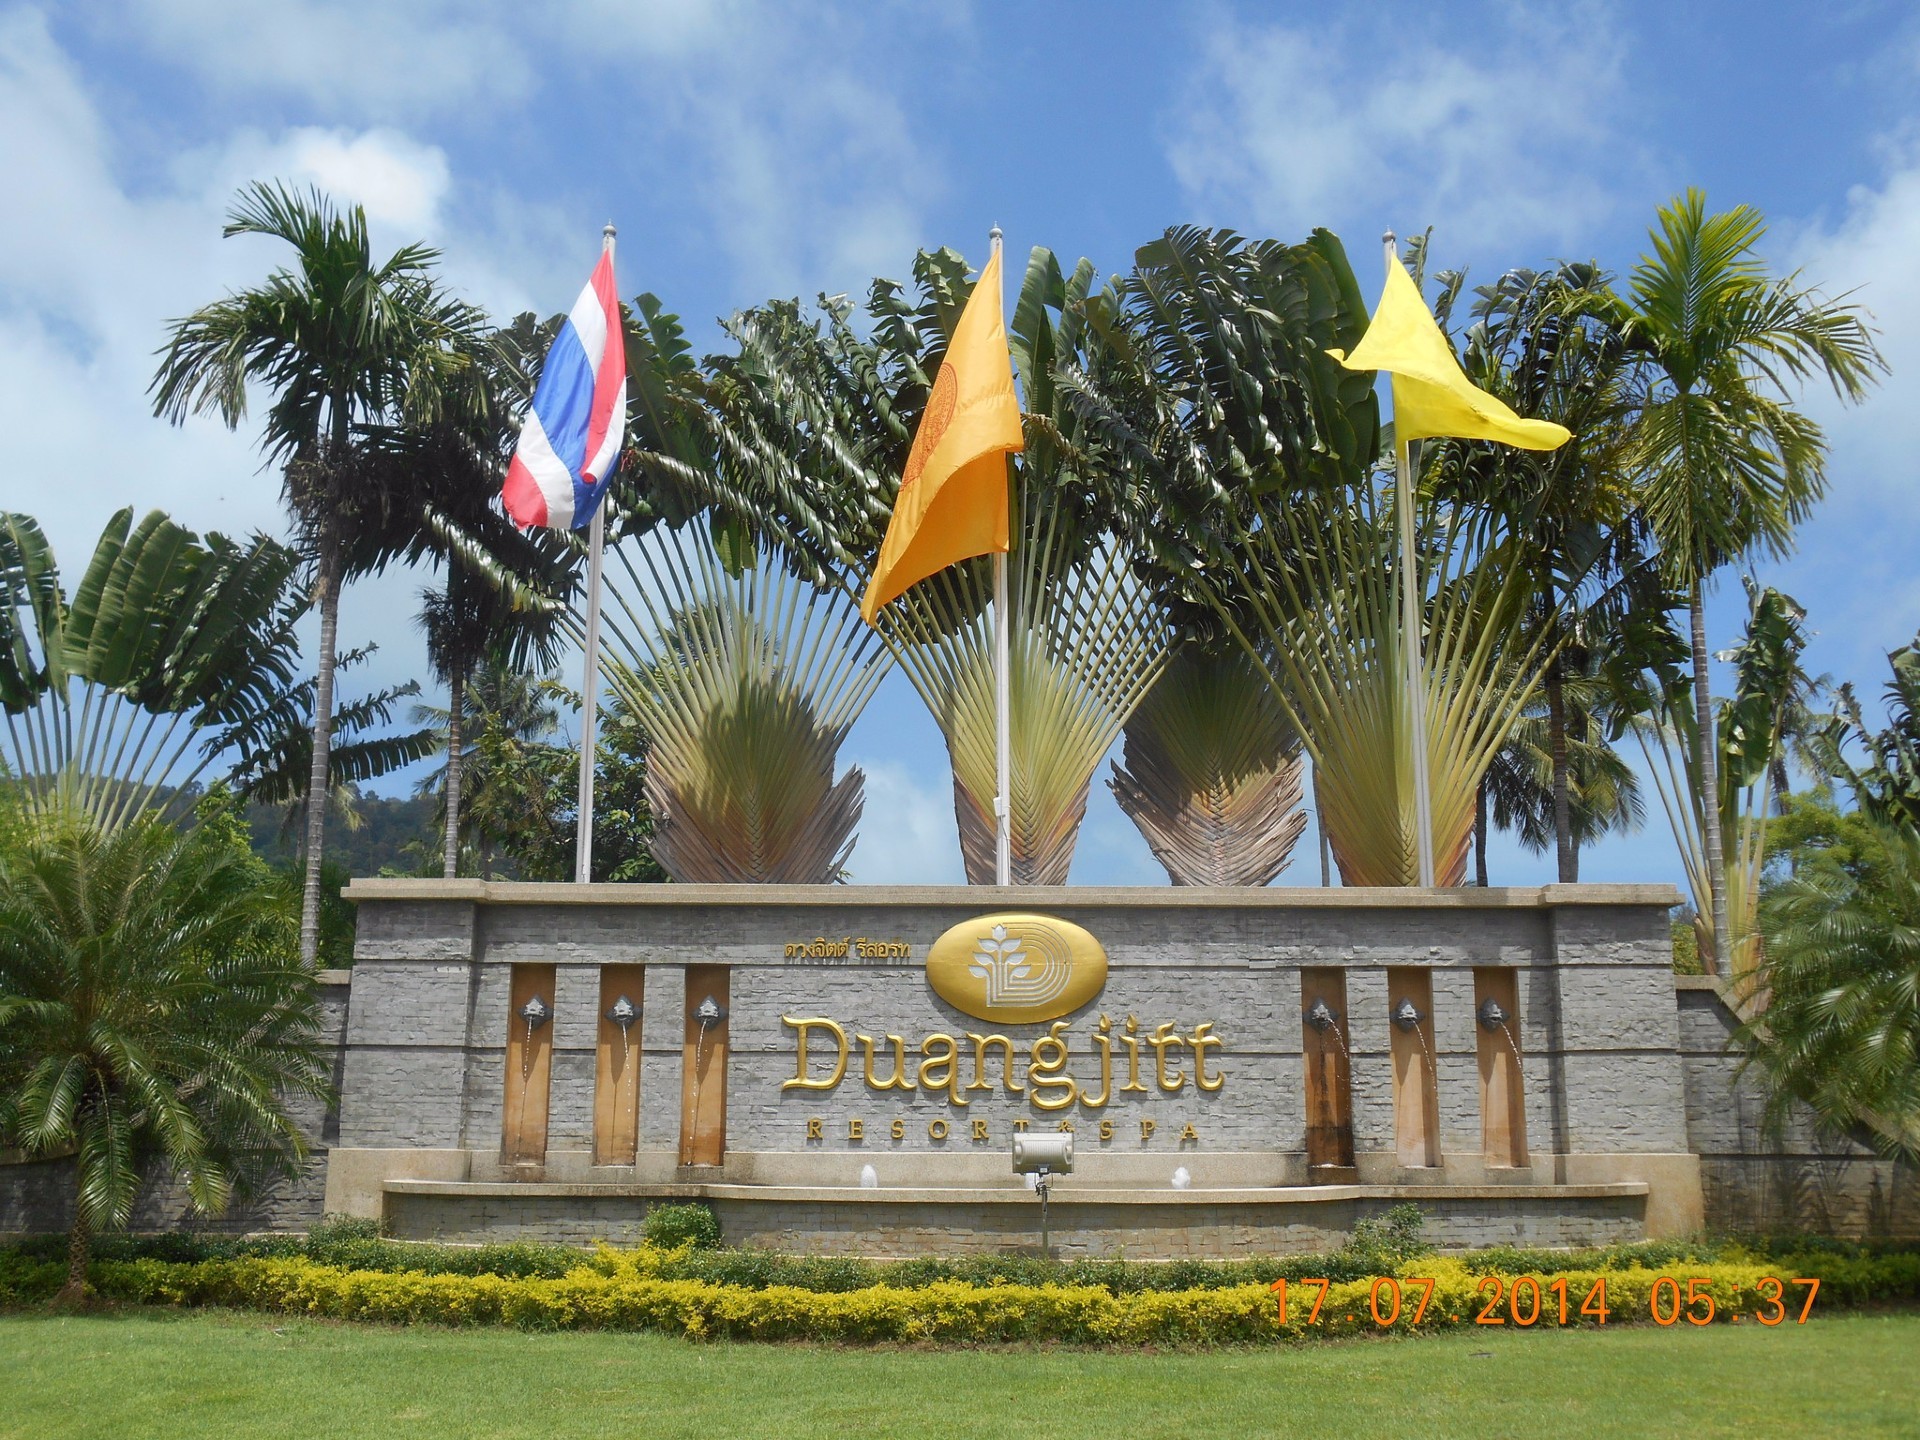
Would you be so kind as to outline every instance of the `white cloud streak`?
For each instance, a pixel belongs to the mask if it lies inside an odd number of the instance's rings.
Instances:
[[[1470,45],[1451,30],[1339,22],[1330,15],[1305,26],[1249,23],[1218,10],[1204,32],[1200,62],[1185,87],[1180,113],[1169,122],[1168,160],[1190,199],[1207,210],[1207,220],[1287,235],[1324,223],[1361,235],[1392,224],[1406,233],[1434,225],[1449,251],[1493,242],[1570,244],[1588,239],[1615,204],[1610,172],[1639,163],[1613,122],[1623,112],[1621,52],[1605,9],[1578,6],[1551,19],[1513,7],[1498,26],[1476,27]]]

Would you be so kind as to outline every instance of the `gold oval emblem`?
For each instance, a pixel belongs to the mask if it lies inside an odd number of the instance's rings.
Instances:
[[[1000,913],[973,918],[949,929],[928,949],[926,975],[935,993],[964,1013],[985,1020],[1009,1023],[1039,1022],[1065,1015],[1090,1002],[1102,989],[1108,968],[1104,949],[1094,936],[1079,926],[1054,918],[1022,913]]]

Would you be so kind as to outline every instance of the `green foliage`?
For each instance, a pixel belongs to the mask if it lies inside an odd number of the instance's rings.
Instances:
[[[1685,913],[1670,920],[1670,938],[1673,972],[1678,975],[1701,975],[1706,972],[1699,953],[1699,932],[1694,922],[1691,907],[1680,907]]]
[[[215,1213],[260,1181],[289,1172],[307,1143],[285,1111],[288,1097],[326,1094],[327,1065],[318,1038],[318,996],[312,977],[292,959],[293,932],[260,885],[260,864],[243,845],[221,798],[210,807],[209,824],[184,837],[157,819],[140,820],[108,833],[76,820],[37,825],[0,854],[0,1141],[37,1156],[75,1153],[77,1189],[72,1286],[79,1287],[90,1232],[126,1225],[143,1173],[162,1157],[198,1208]]]
[[[1110,784],[1118,804],[1139,829],[1175,884],[1264,886],[1281,873],[1306,825],[1299,741],[1270,688],[1266,673],[1236,651],[1221,652],[1192,642],[1179,650],[1126,724],[1123,760],[1114,763]]]
[[[1475,1258],[1427,1256],[1330,1284],[1320,1307],[1295,1296],[1284,1318],[1267,1283],[1115,1291],[1091,1285],[1005,1281],[983,1285],[941,1278],[910,1288],[881,1284],[846,1290],[808,1290],[779,1285],[750,1289],[664,1275],[672,1256],[645,1250],[629,1254],[607,1251],[558,1279],[351,1271],[296,1258],[241,1258],[177,1265],[153,1260],[105,1261],[93,1267],[95,1283],[109,1297],[140,1303],[181,1306],[223,1305],[373,1322],[512,1326],[529,1330],[659,1330],[696,1339],[959,1344],[1001,1342],[1200,1346],[1283,1342],[1379,1332],[1370,1310],[1377,1275],[1428,1277],[1435,1282],[1415,1326],[1415,1307],[1403,1304],[1391,1328],[1405,1332],[1471,1327],[1486,1300],[1480,1282],[1487,1273],[1514,1275]],[[1817,1253],[1752,1259],[1688,1260],[1681,1276],[1712,1295],[1717,1321],[1759,1316],[1761,1278],[1789,1268],[1794,1276],[1820,1278],[1826,1308],[1920,1297],[1920,1257],[1909,1253],[1856,1258]],[[1657,1281],[1672,1271],[1641,1264],[1589,1268],[1564,1264],[1519,1273],[1560,1275],[1583,1298],[1603,1280],[1610,1325],[1649,1319]],[[0,1304],[19,1304],[42,1295],[57,1266],[0,1262]],[[1590,1317],[1570,1308],[1568,1324],[1591,1324]]]
[[[467,866],[482,877],[553,881],[573,878],[579,756],[560,731],[561,707],[578,705],[578,697],[556,681],[523,674],[491,661],[482,665],[466,693],[461,823]],[[650,737],[643,725],[615,694],[600,708],[596,750],[593,880],[650,883],[668,878],[651,853],[653,822],[646,791]],[[431,774],[422,781],[422,793],[432,793],[440,778]]]
[[[1748,582],[1749,615],[1740,644],[1720,657],[1734,666],[1734,694],[1715,711],[1713,772],[1720,799],[1709,826],[1701,759],[1695,685],[1676,670],[1649,676],[1643,700],[1649,711],[1635,723],[1635,732],[1682,857],[1692,893],[1700,956],[1716,955],[1713,898],[1717,893],[1728,919],[1733,978],[1750,981],[1761,959],[1756,930],[1777,764],[1783,750],[1785,723],[1807,681],[1799,662],[1806,643],[1805,612],[1789,595]],[[1720,836],[1723,861],[1717,871],[1708,863],[1709,836]]]
[[[1812,743],[1813,753],[1827,773],[1847,784],[1860,808],[1889,822],[1920,831],[1920,635],[1915,641],[1888,654],[1892,674],[1885,692],[1889,724],[1876,732],[1868,728],[1852,686],[1840,686],[1838,712]],[[1866,753],[1866,763],[1857,765],[1846,752],[1850,742]]]
[[[1343,1251],[1353,1262],[1379,1273],[1392,1273],[1402,1262],[1433,1253],[1433,1247],[1422,1238],[1424,1216],[1417,1203],[1403,1202],[1392,1207],[1379,1217],[1367,1216],[1357,1221],[1353,1233]]]
[[[644,1218],[644,1233],[648,1244],[664,1249],[688,1246],[697,1249],[710,1249],[718,1246],[720,1239],[719,1224],[711,1209],[704,1204],[668,1204],[652,1207]]]
[[[1767,1003],[1740,1030],[1751,1067],[1769,1088],[1769,1119],[1782,1124],[1793,1102],[1805,1103],[1832,1128],[1864,1135],[1890,1154],[1920,1158],[1920,832],[1863,816],[1864,829],[1851,825],[1857,843],[1810,857],[1769,893],[1760,913],[1766,948]]]
[[[0,705],[7,721],[0,735],[0,768],[12,775],[30,806],[85,813],[109,829],[156,805],[166,784],[188,784],[220,756],[244,770],[274,742],[276,717],[299,688],[292,676],[298,652],[295,628],[307,608],[306,593],[292,583],[299,559],[291,549],[261,535],[242,545],[216,533],[201,538],[154,510],[136,523],[129,508],[108,520],[79,584],[65,589],[51,548],[31,516],[0,513]]]
[[[835,779],[838,749],[892,661],[843,590],[816,587],[785,569],[777,556],[738,536],[723,549],[702,525],[675,534],[662,528],[624,541],[614,553],[626,582],[609,584],[604,622],[610,641],[603,669],[610,690],[650,736],[646,784],[654,856],[675,880],[700,883],[829,883],[842,878],[863,802],[864,774],[856,767]]]

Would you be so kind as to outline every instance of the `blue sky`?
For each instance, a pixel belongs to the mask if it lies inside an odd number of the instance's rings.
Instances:
[[[39,515],[74,570],[112,508],[160,506],[195,528],[280,529],[275,478],[260,472],[251,432],[152,421],[143,393],[167,319],[260,276],[278,259],[268,242],[218,239],[233,189],[253,177],[312,181],[366,206],[384,245],[424,236],[444,248],[451,282],[498,314],[564,309],[584,279],[608,217],[620,224],[622,293],[655,290],[711,345],[716,317],[771,296],[859,290],[874,273],[901,274],[919,245],[983,252],[987,227],[1116,269],[1168,223],[1196,222],[1291,238],[1324,223],[1368,257],[1381,229],[1433,230],[1435,260],[1478,278],[1564,256],[1630,268],[1657,206],[1687,184],[1769,215],[1768,259],[1873,310],[1894,374],[1866,406],[1806,397],[1832,438],[1831,496],[1790,560],[1760,569],[1810,608],[1814,665],[1878,693],[1887,651],[1920,629],[1920,496],[1911,459],[1920,435],[1920,298],[1909,276],[1920,239],[1920,23],[1908,4],[1015,4],[762,4],[741,0],[551,0],[545,4],[104,0],[50,7],[0,5],[0,187],[0,423],[11,442],[0,503]],[[844,752],[870,772],[856,879],[945,880],[959,877],[944,756],[932,723],[897,677],[883,689]],[[395,573],[356,587],[344,607],[343,643],[381,643],[366,680],[398,681],[424,669],[409,617],[423,577]],[[1159,884],[1165,878],[1098,782],[1073,881]],[[1673,846],[1655,816],[1646,831],[1588,854],[1587,879],[1677,879]],[[1494,883],[1550,879],[1548,862],[1496,844]],[[1715,645],[1733,641],[1739,588],[1729,576],[1711,612]],[[1316,882],[1310,835],[1284,882]]]

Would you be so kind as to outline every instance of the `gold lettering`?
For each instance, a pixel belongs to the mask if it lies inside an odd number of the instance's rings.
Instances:
[[[1143,1143],[1149,1140],[1155,1132],[1156,1122],[1150,1118],[1144,1118],[1140,1121],[1141,1137]]]
[[[930,1139],[937,1141],[943,1141],[948,1137],[949,1131],[948,1121],[941,1118],[936,1118],[930,1122],[928,1129]]]
[[[903,1140],[905,1132],[905,1122],[903,1118],[896,1118],[891,1122],[890,1131],[890,1137],[894,1140]]]
[[[798,1019],[782,1014],[782,1022],[796,1031],[796,1056],[797,1072],[794,1078],[782,1082],[782,1089],[830,1090],[837,1086],[844,1076],[848,1051],[846,1033],[834,1020],[821,1017]],[[831,1075],[826,1080],[813,1080],[808,1077],[808,1057],[807,1044],[810,1031],[817,1027],[831,1034],[837,1045],[837,1055]]]
[[[918,1078],[920,1087],[930,1092],[945,1088],[951,1104],[964,1107],[970,1103],[961,1093],[959,1058],[955,1038],[945,1033],[932,1033],[923,1040],[921,1047],[924,1058],[919,1065]]]
[[[1197,1141],[1199,1137],[1195,1126],[1189,1122],[1184,1126],[1180,1138],[1180,1142]]]
[[[1174,1092],[1180,1090],[1186,1083],[1186,1074],[1176,1066],[1170,1079],[1167,1067],[1166,1053],[1169,1048],[1177,1048],[1185,1043],[1184,1038],[1174,1033],[1174,1025],[1170,1022],[1158,1026],[1148,1038],[1155,1051],[1155,1059],[1158,1084],[1163,1091]]]
[[[1072,1107],[1077,1096],[1078,1087],[1073,1078],[1063,1073],[1068,1059],[1068,1048],[1063,1038],[1068,1022],[1062,1019],[1053,1023],[1046,1034],[1036,1039],[1031,1046],[1028,1080],[1032,1090],[1031,1102],[1038,1110],[1051,1111]],[[1050,1093],[1057,1090],[1064,1093],[1057,1095]]]
[[[1016,1132],[1024,1132],[1028,1130],[1029,1126],[1029,1120],[1025,1117],[1015,1117],[1013,1121],[1013,1126]]]
[[[863,1046],[865,1085],[874,1090],[913,1090],[915,1086],[908,1072],[905,1039],[899,1035],[888,1034],[883,1038],[893,1049],[893,1073],[884,1081],[876,1078],[874,1067],[875,1044],[870,1036],[856,1033],[855,1040]]]
[[[823,1140],[823,1117],[809,1117],[806,1121],[805,1138],[809,1140]]]
[[[1104,1108],[1110,1098],[1112,1083],[1112,1050],[1110,1034],[1111,1024],[1109,1017],[1102,1013],[1095,1028],[1093,1041],[1098,1050],[1100,1058],[1100,1091],[1097,1099],[1083,1092],[1080,1098],[1080,1103],[1090,1109]]]
[[[864,1139],[864,1123],[862,1118],[853,1118],[848,1121],[848,1140],[853,1141],[860,1141]]]
[[[1010,1038],[999,1034],[983,1035],[973,1032],[966,1032],[966,1038],[973,1042],[974,1058],[973,1082],[967,1086],[968,1090],[992,1090],[991,1082],[985,1078],[987,1047],[998,1044],[1003,1050],[1003,1086],[1007,1093],[1022,1093],[1025,1087],[1014,1080],[1015,1048]]]
[[[1139,1078],[1140,1058],[1140,1048],[1136,1034],[1138,1027],[1137,1019],[1130,1013],[1126,1019],[1122,1042],[1128,1048],[1128,1082],[1121,1087],[1122,1092],[1148,1092],[1149,1087],[1141,1083]]]
[[[1112,1120],[1103,1118],[1099,1125],[1099,1140],[1104,1141],[1112,1141],[1114,1134],[1114,1124]]]
[[[1215,1092],[1221,1089],[1224,1083],[1224,1073],[1217,1074],[1210,1079],[1206,1073],[1206,1052],[1208,1048],[1222,1048],[1224,1042],[1211,1034],[1212,1022],[1202,1022],[1197,1024],[1187,1043],[1193,1048],[1195,1060],[1195,1084],[1200,1091]]]
[[[971,1123],[971,1139],[976,1142],[986,1142],[989,1138],[989,1121],[975,1118]]]
[[[1062,1119],[1057,1126],[1057,1130],[1066,1133],[1075,1133],[1075,1127],[1073,1121],[1069,1119]]]

